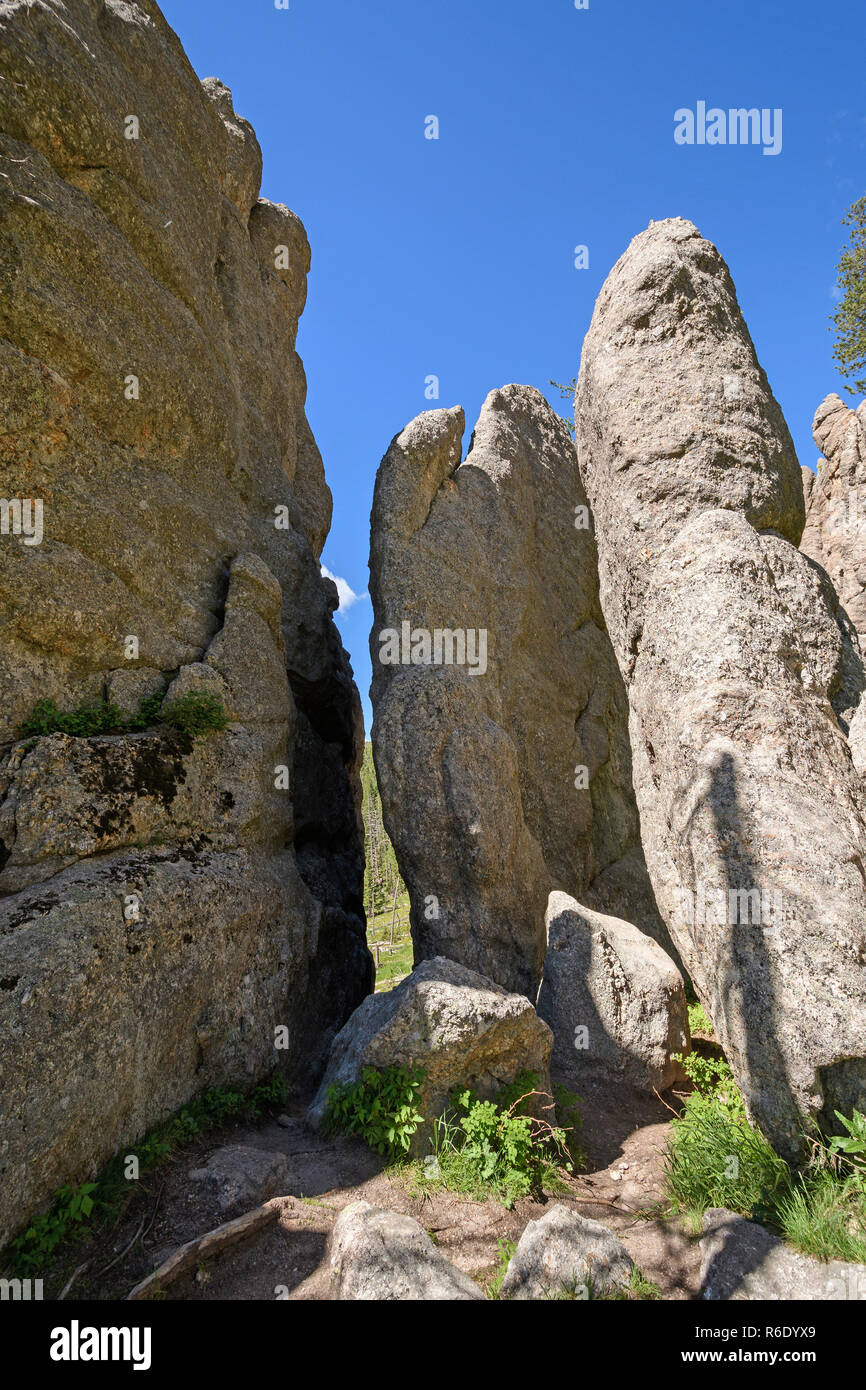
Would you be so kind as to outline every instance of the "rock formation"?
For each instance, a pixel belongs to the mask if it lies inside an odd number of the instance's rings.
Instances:
[[[201,83],[152,0],[0,5],[0,392],[4,404],[0,458],[0,893],[0,1241],[60,1184],[89,1178],[104,1160],[209,1084],[247,1084],[277,1065],[309,1085],[333,1035],[372,984],[363,926],[358,770],[362,749],[359,701],[331,616],[337,594],[319,575],[318,558],[330,523],[331,499],[304,409],[305,380],[295,341],[310,256],[303,226],[288,208],[258,198],[262,156],[251,127],[233,112],[230,92],[213,78]],[[170,695],[209,693],[220,699],[231,722],[201,742],[165,724],[86,739],[63,734],[20,740],[19,727],[41,699],[67,710],[107,698],[126,712],[171,685]]]
[[[866,1300],[866,1265],[834,1259],[823,1261],[800,1252],[762,1226],[724,1208],[711,1208],[703,1214],[704,1235],[701,1241],[701,1298],[705,1300],[765,1301]]]
[[[621,1241],[600,1222],[580,1216],[561,1203],[554,1203],[543,1216],[527,1224],[510,1261],[500,1289],[500,1299],[523,1301],[566,1297],[584,1299],[628,1290],[635,1266]]]
[[[351,1203],[341,1212],[331,1232],[328,1248],[332,1298],[339,1301],[486,1301],[486,1296],[477,1284],[448,1260],[419,1223],[407,1215],[374,1207],[366,1201],[360,1200]]]
[[[674,1056],[690,1050],[688,1012],[683,979],[672,960],[654,940],[627,922],[586,909],[566,894],[555,892],[550,897],[546,917],[548,943],[537,1007],[540,1016],[550,1027],[554,1037],[553,1067],[555,1079],[580,1094],[588,1082],[618,1077],[643,1090],[665,1091],[683,1076]]]
[[[393,440],[377,475],[371,524],[373,746],[385,819],[411,899],[416,960],[443,954],[534,999],[545,953],[544,911],[551,888],[567,890],[591,906],[626,917],[651,934],[663,934],[645,873],[632,790],[624,692],[598,603],[596,550],[569,430],[534,388],[511,385],[490,393],[483,406],[467,457],[461,462],[464,416],[460,408],[423,413]]]
[[[523,1072],[535,1074],[540,1092],[549,1093],[552,1034],[524,996],[507,992],[504,988],[447,958],[435,958],[421,962],[396,988],[366,998],[335,1038],[327,1068],[307,1118],[316,1127],[324,1118],[330,1086],[355,1083],[365,1068],[421,1067],[424,1073],[415,1103],[426,1122],[443,1113],[455,1089],[472,1089],[481,1099],[492,1099]],[[429,1152],[429,1127],[421,1127],[413,1144],[418,1153]],[[542,1099],[536,1107],[541,1117],[550,1120],[550,1104]]]
[[[674,220],[655,224],[635,239],[604,283],[583,350],[576,404],[577,441],[581,472],[594,513],[600,560],[602,605],[628,691],[634,776],[647,864],[662,914],[732,1064],[752,1115],[782,1153],[797,1152],[802,1119],[862,1104],[866,1090],[866,879],[866,825],[861,787],[844,734],[864,681],[856,640],[825,572],[797,550],[804,519],[802,482],[788,431],[757,360],[725,263],[691,223]]]
[[[862,650],[866,636],[866,400],[855,411],[847,408],[837,395],[831,393],[819,407],[813,420],[813,437],[823,457],[819,461],[817,476],[808,469],[802,469],[806,510],[806,522],[800,545],[802,551],[823,566],[829,575],[845,611],[856,629]]]

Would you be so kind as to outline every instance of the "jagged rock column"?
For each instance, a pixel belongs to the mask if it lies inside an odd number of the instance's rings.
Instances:
[[[826,574],[797,550],[804,519],[801,474],[787,428],[754,351],[725,262],[690,222],[676,219],[655,224],[635,239],[610,274],[600,294],[583,350],[576,404],[577,440],[581,474],[594,510],[600,561],[602,604],[628,691],[635,782],[647,863],[659,906],[734,1069],[752,1115],[780,1150],[795,1154],[803,1119],[863,1103],[866,1080],[866,831],[862,793],[845,736],[846,718],[858,700],[864,677],[853,633]]]
[[[295,341],[310,259],[304,228],[290,209],[259,198],[261,155],[254,133],[217,80],[199,81],[155,3],[11,1],[0,12],[0,576],[0,1242],[60,1185],[90,1177],[103,1161],[209,1084],[249,1085],[275,1065],[306,1088],[314,1083],[330,1039],[372,985],[361,907],[362,864],[357,771],[362,751],[358,696],[331,617],[332,593],[320,579],[318,559],[329,526],[332,501],[304,410],[305,380]],[[199,741],[164,724],[88,739],[59,734],[22,741],[18,729],[41,698],[67,709],[108,698],[126,712],[169,688],[169,696],[210,693],[222,701],[229,727]]]
[[[595,544],[570,432],[535,388],[508,385],[486,397],[466,460],[460,461],[465,418],[460,408],[423,413],[393,440],[377,475],[371,524],[373,746],[386,825],[411,897],[411,918],[416,960],[442,954],[512,989],[535,997],[545,949],[544,914],[550,889],[561,886],[600,910],[616,911],[650,933],[661,931],[639,845],[627,736],[624,692],[598,604]]]

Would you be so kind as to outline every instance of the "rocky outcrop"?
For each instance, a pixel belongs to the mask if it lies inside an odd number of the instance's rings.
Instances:
[[[628,690],[634,775],[647,863],[660,908],[741,1085],[750,1112],[778,1149],[792,1156],[799,1148],[802,1119],[862,1104],[866,1089],[866,1058],[862,1022],[866,1008],[866,825],[861,787],[844,734],[864,682],[853,632],[825,573],[796,549],[803,523],[803,489],[789,434],[751,345],[727,268],[716,250],[686,221],[652,224],[617,262],[599,297],[582,356],[576,410],[579,464],[595,514],[604,610]]]
[[[567,890],[598,909],[616,911],[651,934],[662,932],[643,864],[632,788],[624,693],[598,603],[596,548],[573,445],[566,427],[534,388],[510,385],[488,395],[462,463],[463,412],[458,408],[424,413],[394,439],[378,471],[371,524],[373,746],[385,819],[410,896],[416,960],[443,954],[534,999],[544,957],[544,909],[552,887]]]
[[[806,521],[800,548],[828,572],[843,607],[855,628],[862,648],[866,639],[866,400],[855,410],[848,409],[838,395],[830,394],[819,407],[813,420],[813,436],[822,456],[818,463],[817,475],[803,468]]]
[[[585,1299],[628,1289],[634,1269],[633,1262],[619,1239],[601,1223],[578,1215],[560,1203],[556,1203],[540,1218],[527,1224],[510,1261],[500,1289],[500,1298],[504,1300]]]
[[[324,1077],[307,1119],[316,1126],[324,1119],[330,1086],[355,1083],[365,1068],[421,1067],[424,1073],[415,1104],[427,1122],[442,1113],[455,1089],[470,1088],[483,1099],[491,1099],[523,1072],[535,1074],[540,1090],[548,1092],[552,1036],[525,996],[508,993],[503,987],[444,957],[424,961],[396,988],[366,998],[335,1039]],[[417,1135],[416,1148],[423,1148],[429,1133],[425,1130]]]
[[[688,220],[672,219],[654,224],[634,239],[608,276],[598,298],[582,353],[576,404],[576,433],[581,476],[592,506],[598,546],[602,606],[621,669],[628,682],[640,645],[645,598],[657,561],[688,519],[720,506],[741,512],[757,530],[773,529],[797,545],[804,525],[804,507],[799,467],[789,431],[756,356],[727,266],[718,252]]]
[[[362,1200],[352,1203],[343,1210],[332,1228],[328,1250],[332,1298],[339,1301],[485,1301],[485,1295],[479,1286],[446,1259],[420,1224],[409,1216],[373,1207],[370,1203]]]
[[[304,410],[305,379],[294,344],[310,258],[303,226],[288,208],[259,199],[261,157],[256,138],[219,81],[198,79],[155,4],[14,2],[0,6],[0,388],[3,404],[0,473],[4,525],[0,543],[0,866],[0,1242],[61,1184],[87,1178],[113,1153],[209,1084],[248,1084],[275,1066],[309,1086],[334,1034],[371,985],[361,909],[362,861],[357,772],[362,751],[359,702],[332,619],[335,594],[319,577],[318,557],[330,522],[331,498]],[[229,726],[201,740],[152,720],[136,733],[19,739],[19,728],[41,698],[67,709],[108,699],[129,715],[148,694],[210,693],[223,703]]]
[[[689,1051],[688,1011],[683,979],[676,966],[657,943],[629,923],[586,909],[565,893],[551,893],[546,916],[548,943],[537,1007],[539,1015],[550,1027],[554,1037],[553,1067],[556,1079],[579,1093],[586,1082],[620,1078],[641,1089],[663,1091],[681,1079],[681,1066],[673,1057]]]
[[[821,1261],[797,1251],[762,1226],[725,1209],[709,1209],[703,1216],[704,1235],[701,1241],[701,1297],[708,1301],[728,1300],[741,1301],[866,1300],[866,1266],[837,1260]]]

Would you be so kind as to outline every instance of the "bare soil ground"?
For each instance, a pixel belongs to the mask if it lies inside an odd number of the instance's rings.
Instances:
[[[671,1113],[658,1098],[611,1087],[584,1093],[579,1141],[587,1156],[586,1168],[568,1181],[567,1190],[541,1202],[525,1198],[509,1211],[496,1199],[477,1201],[451,1193],[426,1191],[400,1170],[390,1169],[361,1142],[350,1138],[324,1139],[307,1128],[300,1113],[253,1127],[238,1128],[182,1152],[142,1183],[114,1229],[66,1253],[46,1284],[46,1294],[55,1297],[74,1273],[69,1298],[122,1299],[178,1247],[228,1220],[205,1185],[188,1178],[216,1148],[235,1143],[282,1152],[289,1162],[290,1176],[278,1201],[279,1219],[243,1245],[202,1263],[159,1294],[172,1300],[325,1300],[329,1295],[326,1251],[329,1232],[341,1208],[358,1198],[417,1218],[452,1262],[486,1287],[501,1268],[499,1242],[517,1241],[527,1222],[543,1214],[547,1201],[559,1201],[605,1224],[620,1237],[645,1278],[657,1286],[662,1299],[692,1299],[698,1295],[699,1259],[697,1239],[687,1234],[681,1222],[658,1215],[662,1194],[663,1155]]]

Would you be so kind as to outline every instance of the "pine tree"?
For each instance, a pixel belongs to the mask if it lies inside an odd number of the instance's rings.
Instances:
[[[853,385],[846,385],[845,389],[852,395],[863,395],[866,391],[866,194],[851,205],[841,225],[851,227],[849,245],[843,250],[837,269],[838,286],[842,297],[832,317],[837,336],[833,356],[844,378],[854,378]]]

